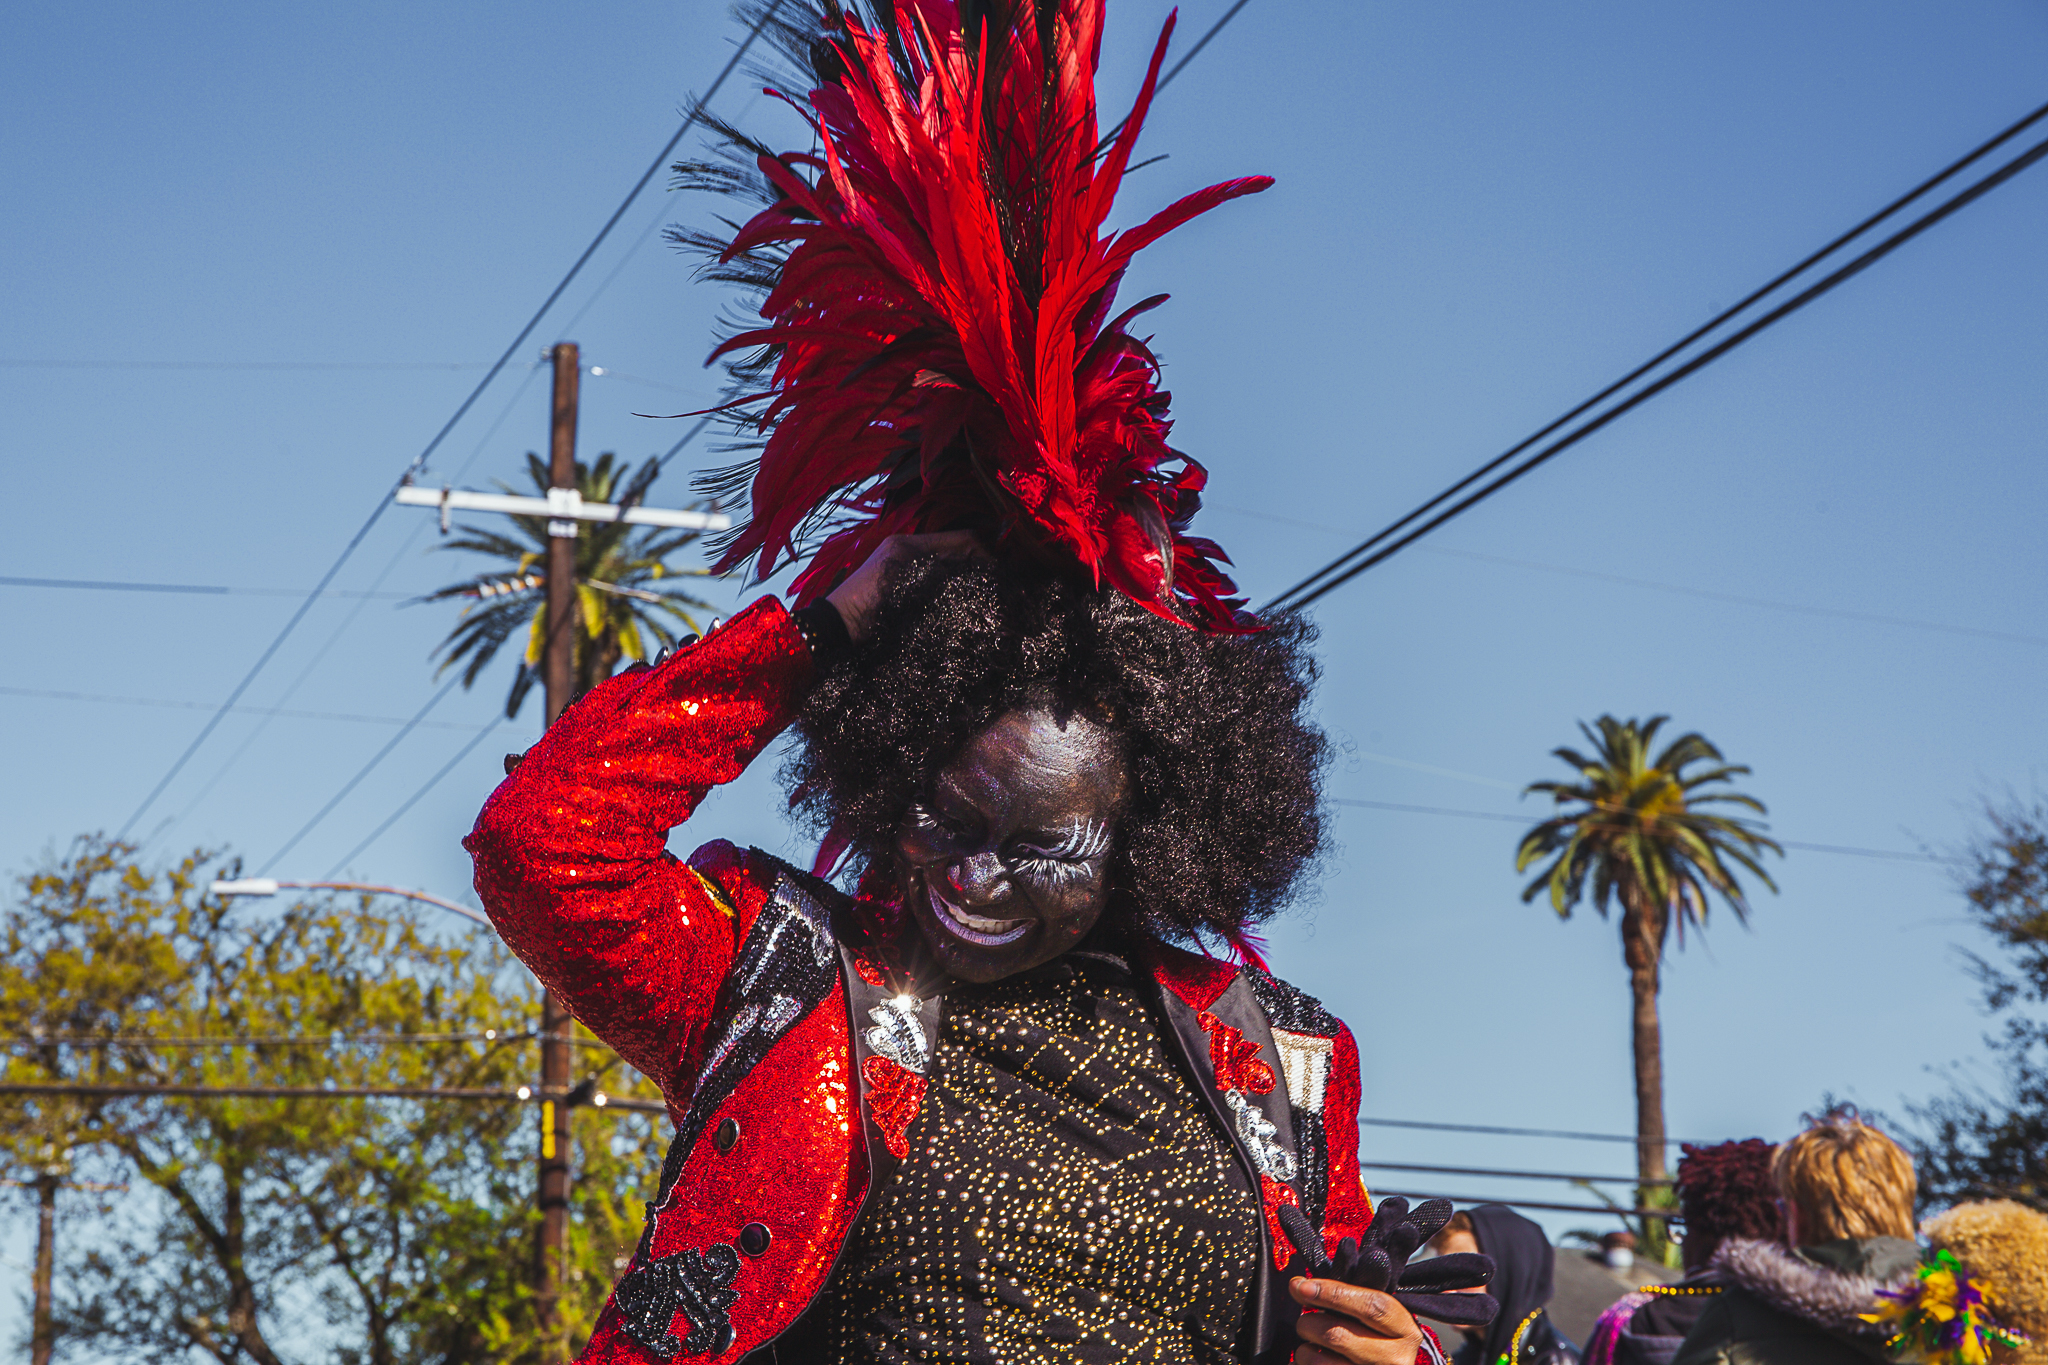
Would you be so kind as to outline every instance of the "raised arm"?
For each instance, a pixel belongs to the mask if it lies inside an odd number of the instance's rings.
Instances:
[[[635,669],[599,685],[566,710],[487,802],[464,846],[474,855],[476,889],[502,937],[573,1015],[664,1088],[698,1040],[735,949],[734,901],[717,879],[738,872],[726,846],[706,847],[695,859],[703,873],[665,852],[668,832],[687,818],[712,787],[733,780],[786,727],[815,673],[806,639],[780,603],[766,598],[657,667]]]

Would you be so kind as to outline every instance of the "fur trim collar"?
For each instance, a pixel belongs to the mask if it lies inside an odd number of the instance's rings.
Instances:
[[[1912,1271],[1889,1280],[1835,1270],[1799,1256],[1774,1243],[1747,1239],[1728,1239],[1710,1261],[1712,1269],[1771,1306],[1838,1335],[1860,1340],[1881,1341],[1890,1328],[1861,1320],[1859,1315],[1873,1310],[1879,1289],[1897,1290],[1915,1278]]]

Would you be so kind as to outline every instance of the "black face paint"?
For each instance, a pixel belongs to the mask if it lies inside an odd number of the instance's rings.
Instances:
[[[1107,900],[1107,862],[1128,786],[1128,773],[1115,734],[1081,716],[1061,718],[1038,707],[1008,713],[971,741],[906,815],[898,831],[897,852],[905,899],[937,964],[959,980],[987,983],[1050,961],[1078,943],[1097,924]]]

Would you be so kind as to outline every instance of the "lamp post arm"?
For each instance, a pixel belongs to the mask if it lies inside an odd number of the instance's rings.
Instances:
[[[309,889],[353,891],[392,896],[427,903],[467,918],[488,928],[493,927],[486,917],[462,905],[429,893],[386,885],[337,881],[302,881],[265,878],[248,878],[236,880],[216,880],[208,887],[212,894],[227,896],[273,896],[281,889]]]

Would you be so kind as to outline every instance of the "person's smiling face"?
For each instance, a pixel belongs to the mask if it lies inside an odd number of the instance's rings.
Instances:
[[[896,846],[905,899],[935,959],[951,975],[966,982],[989,983],[1049,961],[1076,945],[1098,922],[1107,901],[1107,864],[1127,794],[1129,775],[1115,734],[1086,718],[1034,706],[1007,713],[968,743],[959,756],[935,777],[925,797],[910,808],[898,830]]]

